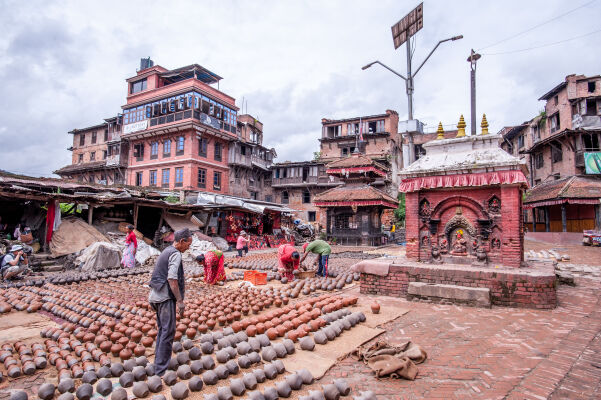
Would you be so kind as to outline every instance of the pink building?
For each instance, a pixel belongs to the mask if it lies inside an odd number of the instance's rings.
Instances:
[[[237,110],[235,99],[212,86],[219,83],[221,77],[197,64],[172,70],[168,70],[158,65],[154,66],[151,60],[143,60],[140,71],[133,77],[127,79],[128,87],[127,103],[123,106],[123,120],[122,139],[129,142],[129,155],[127,175],[127,183],[131,185],[157,187],[173,190],[178,189],[206,191],[227,194],[229,182],[228,153],[230,143],[236,140]]]

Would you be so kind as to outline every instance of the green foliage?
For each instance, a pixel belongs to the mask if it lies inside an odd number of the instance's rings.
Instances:
[[[313,161],[318,161],[321,157],[321,152],[314,152],[313,155]]]
[[[174,204],[179,202],[179,197],[172,195],[168,196],[167,196],[164,200],[169,203]]]
[[[405,194],[403,193],[399,193],[398,196],[399,206],[394,211],[394,215],[397,220],[402,223],[404,223],[405,219],[405,211],[406,213],[405,206]]]

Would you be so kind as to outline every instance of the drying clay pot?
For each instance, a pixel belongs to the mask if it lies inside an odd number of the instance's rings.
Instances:
[[[110,378],[111,376],[111,372],[109,367],[107,366],[103,366],[99,368],[97,372],[97,376],[100,378]]]
[[[203,370],[204,369],[203,364],[201,360],[194,360],[190,365],[191,372],[195,375],[199,375]]]
[[[269,346],[264,348],[263,349],[261,353],[263,361],[269,362],[273,360],[277,357],[277,354],[275,350],[272,346]]]
[[[380,307],[379,303],[375,302],[371,304],[371,310],[373,314],[378,314],[380,311]]]
[[[74,400],[74,397],[72,393],[68,392],[62,394],[56,399],[59,400]]]
[[[333,381],[333,383],[339,391],[342,396],[346,396],[350,394],[351,389],[345,379],[337,379]]]
[[[230,358],[229,352],[225,349],[223,349],[216,352],[216,359],[219,363],[223,363],[227,362]]]
[[[246,388],[250,390],[254,390],[256,388],[257,384],[257,380],[254,374],[250,373],[247,373],[242,377],[242,381],[244,382]]]
[[[302,379],[299,375],[295,373],[296,374],[291,374],[287,376],[286,376],[285,380],[288,384],[292,390],[296,390],[300,389],[303,383]]]
[[[136,358],[135,361],[138,366],[141,366],[146,367],[149,363],[148,359],[144,356],[140,356]]]
[[[315,343],[320,344],[322,345],[327,343],[328,342],[328,338],[327,337],[323,331],[317,331],[313,334],[313,338],[315,342]]]
[[[277,343],[273,345],[273,347],[276,353],[278,358],[281,358],[286,357],[286,356],[288,353],[285,346],[284,347],[283,343]]]
[[[111,375],[114,377],[120,377],[124,372],[124,368],[122,364],[120,363],[112,363],[110,367]]]
[[[202,379],[198,376],[194,376],[189,380],[188,385],[190,391],[195,392],[202,390],[204,384],[203,383]]]
[[[325,397],[323,391],[312,390],[310,391],[309,392],[309,396],[311,400],[325,400]]]
[[[312,374],[308,369],[304,368],[298,371],[297,372],[297,373],[301,378],[303,382],[303,384],[309,384],[313,383],[314,379],[314,378]]]
[[[201,358],[201,359],[203,363],[203,366],[205,370],[210,370],[214,368],[215,366],[215,362],[214,360],[211,356],[207,355],[206,355]]]
[[[152,398],[152,400],[166,400],[165,396],[161,394],[157,394],[159,395],[154,395]]]
[[[190,359],[187,352],[181,352],[177,354],[176,358],[179,364],[181,365],[188,364],[190,360]]]
[[[189,380],[192,376],[192,374],[190,366],[186,365],[181,365],[177,370],[177,375],[180,379],[185,380]]]
[[[111,396],[111,400],[127,400],[128,398],[128,396],[126,390],[122,388],[119,388],[112,392]]]
[[[205,394],[203,398],[205,400],[219,400],[217,394]]]
[[[219,379],[227,379],[229,376],[229,371],[227,367],[225,365],[221,364],[222,365],[218,365],[214,370],[214,371],[217,375]]]
[[[147,382],[149,390],[153,393],[157,393],[157,392],[161,391],[163,384],[161,377],[155,375],[148,378]]]
[[[244,355],[251,351],[251,347],[249,343],[247,342],[241,342],[237,345],[236,349],[238,354],[240,355]]]
[[[231,375],[234,375],[238,373],[240,369],[240,368],[236,362],[235,360],[229,360],[225,365]]]
[[[175,372],[173,371],[167,371],[163,376],[162,380],[166,385],[170,386],[174,385],[177,381],[177,376]]]
[[[119,384],[120,383],[122,387],[127,388],[132,386],[134,381],[134,377],[132,372],[125,372],[120,376],[119,380]]]
[[[225,386],[223,386],[218,388],[217,395],[219,399],[220,400],[233,400],[233,396],[232,392],[229,387]]]
[[[266,364],[263,369],[265,376],[269,379],[275,379],[276,376],[277,378],[278,373],[277,368],[272,364]]]
[[[252,392],[251,391],[248,395],[248,398],[251,400],[265,400],[264,394],[257,390]]]
[[[251,350],[257,352],[261,350],[262,345],[260,341],[257,337],[252,337],[254,338],[249,338],[247,342],[250,346]]]
[[[150,363],[145,366],[146,375],[148,376],[152,376],[156,375],[156,367],[154,363]]]
[[[242,379],[238,378],[234,379],[232,379],[231,378],[229,387],[230,387],[232,393],[237,396],[242,396],[246,390],[246,387]]]
[[[244,355],[244,356],[239,357],[237,361],[240,368],[244,369],[248,368],[251,364],[250,358],[248,356]]]
[[[56,389],[56,388],[53,384],[49,383],[45,383],[40,386],[38,390],[38,397],[43,400],[51,400],[54,396]]]
[[[315,343],[312,337],[308,336],[306,336],[300,340],[300,346],[302,350],[313,351],[313,350],[315,347]]]
[[[210,354],[213,352],[214,348],[214,346],[212,342],[211,342],[206,341],[201,343],[200,348],[203,354]]]
[[[257,352],[252,352],[247,355],[250,360],[252,364],[256,364],[261,362],[261,357],[259,353]]]
[[[72,378],[65,378],[60,380],[58,387],[58,391],[61,393],[70,392],[74,392],[75,390],[75,384]]]
[[[88,383],[84,383],[78,387],[76,391],[76,397],[80,400],[88,400],[93,396],[94,390],[93,386]]]
[[[18,392],[14,392],[10,397],[9,400],[28,400],[28,396],[26,392],[24,391],[16,391]]]
[[[188,356],[190,360],[197,360],[201,358],[202,352],[200,348],[198,347],[192,347],[188,352]]]
[[[171,387],[171,395],[173,399],[179,400],[187,398],[189,394],[189,389],[187,385],[183,382],[179,382]]]
[[[146,369],[142,366],[136,366],[132,371],[135,381],[142,381],[146,380],[147,376]]]
[[[263,369],[256,369],[251,372],[255,375],[255,377],[258,383],[263,383],[266,379],[266,375]]]
[[[217,375],[214,371],[210,370],[206,371],[202,374],[202,376],[203,382],[207,385],[212,385],[216,384],[218,380],[218,376]]]
[[[340,393],[336,386],[333,384],[322,385],[323,392],[326,399],[327,400],[338,400],[340,397]]]
[[[87,371],[89,372],[85,372],[82,377],[82,382],[85,383],[94,384],[98,379],[98,377],[96,373],[92,371]]]
[[[294,353],[295,351],[295,346],[293,341],[289,339],[284,339],[282,342],[282,343],[285,347],[289,355]]]
[[[282,361],[280,360],[276,360],[271,363],[277,368],[278,374],[281,374],[285,372],[285,367]]]
[[[276,388],[277,392],[280,397],[286,398],[290,397],[292,390],[286,381],[276,382]]]
[[[270,345],[270,340],[268,336],[264,334],[261,334],[256,337],[257,341],[258,339],[262,347],[265,347]]]
[[[168,363],[168,369],[171,370],[176,371],[179,366],[179,364],[176,357],[174,357],[170,359]]]
[[[132,393],[138,398],[143,398],[148,396],[150,392],[148,386],[146,382],[136,382],[133,386]]]
[[[266,387],[263,392],[263,394],[266,400],[276,400],[279,398],[278,393],[275,387]]]

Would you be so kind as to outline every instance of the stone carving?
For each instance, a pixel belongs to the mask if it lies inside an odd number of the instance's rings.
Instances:
[[[464,229],[469,236],[474,237],[477,235],[476,229],[471,225],[467,218],[460,214],[457,214],[451,218],[445,225],[445,234],[449,237],[454,229],[460,228]]]
[[[472,264],[474,265],[483,266],[488,265],[488,260],[486,251],[479,241],[476,248],[475,253],[477,260]]]
[[[499,238],[495,237],[491,239],[491,248],[494,249],[500,250],[501,246],[501,242]]]
[[[448,241],[445,235],[441,234],[440,236],[439,234],[439,245],[438,245],[440,253],[444,254],[448,253]]]
[[[431,249],[432,261],[433,263],[440,264],[443,262],[439,249],[439,247],[435,244],[434,244]]]
[[[494,196],[489,200],[488,205],[488,207],[489,213],[498,214],[500,214],[501,208],[501,203],[499,199],[495,196]]]
[[[450,254],[455,255],[467,255],[467,241],[464,236],[464,232],[462,229],[458,229],[455,233],[453,240],[452,250],[451,250]]]
[[[426,218],[430,217],[431,213],[430,203],[429,203],[427,199],[423,199],[420,203],[419,214],[422,218]]]

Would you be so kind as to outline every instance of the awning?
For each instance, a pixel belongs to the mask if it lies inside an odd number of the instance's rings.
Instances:
[[[524,204],[523,207],[525,209],[532,209],[532,208],[548,206],[564,204],[580,204],[597,205],[601,203],[601,199],[569,199],[561,199],[547,200]]]
[[[478,173],[467,174],[441,175],[403,179],[398,190],[404,193],[427,189],[459,187],[463,187],[486,186],[504,184],[522,184],[527,186],[527,180],[523,172],[518,170],[510,170],[506,171],[502,171]]]

